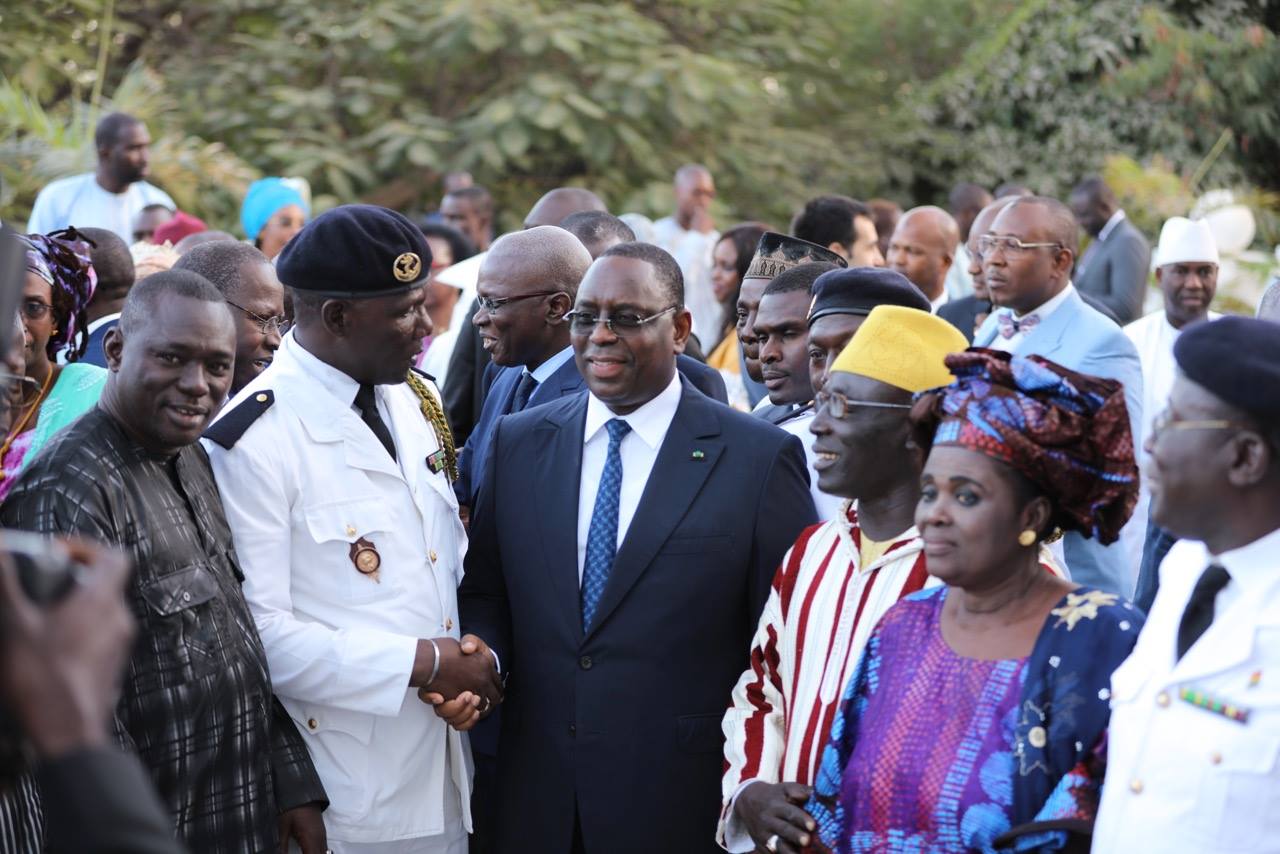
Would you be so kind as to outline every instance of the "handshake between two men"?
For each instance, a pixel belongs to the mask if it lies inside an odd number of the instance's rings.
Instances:
[[[473,635],[464,635],[460,641],[449,638],[419,639],[410,685],[417,688],[419,698],[434,707],[436,714],[457,730],[467,731],[489,714],[502,701],[503,686],[496,658],[484,641]]]

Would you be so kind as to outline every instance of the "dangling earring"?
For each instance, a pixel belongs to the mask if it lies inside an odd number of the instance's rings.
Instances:
[[[1018,537],[1018,543],[1024,547],[1030,547],[1036,542],[1037,536],[1036,532],[1030,528],[1022,531]]]

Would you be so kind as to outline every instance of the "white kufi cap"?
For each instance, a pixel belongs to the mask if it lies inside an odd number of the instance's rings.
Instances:
[[[1219,264],[1219,255],[1215,239],[1208,223],[1202,220],[1191,220],[1184,217],[1172,217],[1163,224],[1155,257],[1155,266],[1159,267],[1171,264],[1197,262]]]

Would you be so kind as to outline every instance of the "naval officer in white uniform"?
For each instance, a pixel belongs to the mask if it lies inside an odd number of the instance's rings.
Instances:
[[[338,854],[460,854],[466,851],[471,767],[466,737],[448,727],[418,696],[419,687],[449,698],[469,690],[487,705],[501,699],[493,659],[482,649],[468,656],[459,644],[456,596],[467,541],[452,488],[457,458],[432,381],[410,370],[430,328],[423,287],[431,267],[430,250],[420,232],[403,216],[380,207],[353,205],[336,208],[315,219],[286,246],[276,266],[280,280],[292,290],[295,320],[272,364],[207,431],[205,441],[245,575],[244,589],[266,650],[274,689],[304,735],[332,805],[325,816],[330,846]]]
[[[1173,346],[1179,370],[1166,409],[1155,421],[1148,441],[1152,520],[1182,538],[1161,565],[1159,591],[1134,651],[1112,676],[1108,763],[1093,845],[1094,852],[1185,852],[1233,854],[1280,851],[1280,325],[1236,316],[1188,327]]]

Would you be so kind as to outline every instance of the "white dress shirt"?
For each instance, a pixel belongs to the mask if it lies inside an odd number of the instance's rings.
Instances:
[[[1280,852],[1280,656],[1280,533],[1279,529],[1247,545],[1214,557],[1201,542],[1177,542],[1160,567],[1161,583],[1151,613],[1132,654],[1112,675],[1107,767],[1093,843],[1093,852],[1196,852],[1200,854],[1235,854],[1239,852]],[[1216,595],[1214,621],[1179,661],[1175,661],[1177,633],[1185,607],[1201,574],[1215,560],[1230,573],[1230,582]],[[1243,723],[1180,698],[1182,689],[1249,711]]]
[[[1058,294],[1040,306],[1024,315],[1018,315],[1010,308],[1001,308],[997,311],[1020,320],[1023,316],[1038,315],[1041,324],[1055,311],[1070,298],[1071,294],[1075,292],[1074,284],[1068,282],[1067,286]],[[1011,338],[1004,338],[998,331],[990,346],[993,349],[1014,353],[1026,334],[1019,329]]]
[[[161,189],[144,181],[133,182],[122,193],[111,193],[98,184],[95,173],[91,172],[53,181],[37,195],[27,226],[27,233],[43,234],[72,225],[79,227],[99,227],[113,232],[129,246],[133,243],[132,222],[139,212],[149,205],[162,205],[172,210],[178,209],[172,198]]]
[[[673,372],[673,378],[663,391],[628,415],[616,415],[600,400],[589,392],[585,424],[579,500],[577,550],[579,579],[581,584],[591,520],[601,479],[606,462],[609,440],[605,424],[615,418],[626,421],[632,428],[622,439],[619,448],[622,465],[622,482],[619,495],[618,546],[622,543],[637,509],[663,441],[680,402],[681,382],[679,372]]]
[[[539,387],[568,361],[573,358],[573,346],[568,346],[545,361],[532,371],[526,367],[523,374],[531,374]]]

